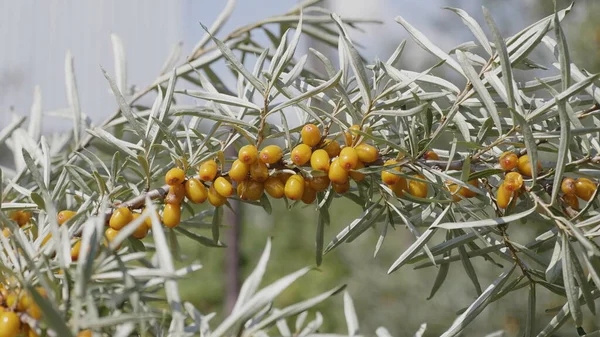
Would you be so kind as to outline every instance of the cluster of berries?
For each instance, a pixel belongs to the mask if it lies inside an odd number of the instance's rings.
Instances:
[[[579,210],[579,197],[585,201],[589,201],[597,189],[597,185],[591,180],[586,178],[578,178],[574,179],[569,177],[562,180],[561,185],[561,190],[564,194],[561,199],[569,206],[575,210]]]

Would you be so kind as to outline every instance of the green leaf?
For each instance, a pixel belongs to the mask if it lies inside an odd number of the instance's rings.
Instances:
[[[562,249],[562,257],[563,281],[565,288],[570,311],[573,319],[576,326],[581,326],[583,318],[579,301],[579,289],[576,285],[574,276],[575,272],[573,264],[571,250],[567,233],[561,235]]]
[[[133,112],[129,104],[124,97],[120,91],[117,84],[108,74],[105,70],[101,67],[104,77],[106,78],[118,104],[121,112],[123,116],[127,119],[129,125],[137,135],[140,138],[144,139],[145,132],[143,127]]]
[[[494,20],[487,8],[483,7],[484,16],[492,32],[494,39],[497,54],[498,54],[502,70],[504,86],[507,92],[508,104],[510,108],[515,109],[515,101],[513,83],[513,74],[511,69],[509,56],[506,45]]]
[[[181,93],[193,97],[205,100],[224,104],[232,106],[247,108],[256,111],[261,111],[261,108],[257,105],[249,101],[233,96],[225,94],[217,93],[213,93],[204,91],[194,90],[190,90],[186,89],[181,91],[176,91],[176,93]]]
[[[535,206],[523,212],[512,214],[507,216],[496,218],[479,220],[473,221],[454,222],[442,223],[436,227],[447,229],[474,228],[472,227],[482,227],[498,225],[509,223],[520,219],[525,217],[531,214],[536,211],[538,205],[533,205]]]
[[[483,30],[476,20],[471,17],[468,13],[461,9],[449,7],[444,7],[444,8],[452,11],[458,15],[462,20],[464,24],[468,27],[484,49],[491,57],[493,55],[493,51],[489,42]]]

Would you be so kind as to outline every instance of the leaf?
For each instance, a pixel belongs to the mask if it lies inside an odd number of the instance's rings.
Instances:
[[[353,301],[350,295],[347,291],[344,291],[344,311],[347,325],[348,329],[348,336],[357,336],[359,332],[359,327],[357,315],[354,306]]]
[[[576,326],[581,326],[583,318],[579,301],[579,290],[575,283],[574,275],[575,271],[573,266],[571,250],[568,239],[568,235],[562,233],[561,237],[562,241],[562,257],[563,281],[571,314],[572,317]]]
[[[444,7],[444,8],[452,11],[458,15],[462,20],[464,24],[468,27],[484,49],[491,57],[493,55],[493,51],[489,42],[483,30],[476,20],[471,17],[468,13],[461,9],[449,7]]]
[[[180,93],[193,97],[224,104],[232,106],[242,107],[250,109],[256,111],[260,111],[261,109],[258,105],[240,98],[234,96],[218,93],[213,93],[204,91],[194,90],[185,90],[175,92]]]
[[[536,313],[536,287],[534,283],[530,283],[529,288],[528,305],[528,309],[525,327],[525,331],[523,337],[533,337],[535,325]]]
[[[187,60],[190,61],[197,58],[205,45],[210,41],[212,35],[216,35],[228,20],[233,12],[236,4],[236,0],[228,0],[223,10],[216,19],[206,33],[198,42],[194,47]]]
[[[5,140],[9,138],[13,132],[21,126],[26,119],[27,118],[23,116],[17,118],[0,130],[0,145],[4,144]]]
[[[62,315],[55,309],[50,300],[43,297],[38,292],[35,288],[30,285],[27,285],[28,292],[39,307],[43,313],[47,323],[59,336],[72,337],[73,335],[68,327],[65,322]]]
[[[40,86],[36,85],[34,88],[34,92],[33,101],[30,114],[28,129],[28,134],[36,143],[40,138],[42,130],[42,118],[43,120],[42,111],[42,99]],[[0,134],[0,144],[2,144],[2,137]]]
[[[248,277],[241,287],[238,297],[234,306],[231,312],[232,315],[238,311],[256,292],[261,282],[263,277],[266,270],[267,264],[269,260],[271,251],[271,238],[268,238],[267,242],[260,259],[257,265],[253,271]]]
[[[454,222],[442,223],[436,227],[447,229],[455,229],[466,228],[481,227],[499,225],[509,223],[518,220],[527,216],[531,214],[536,211],[538,205],[533,205],[535,206],[523,212],[512,214],[507,216],[496,218],[480,220],[473,221],[459,222]]]
[[[509,108],[515,109],[515,101],[513,83],[513,73],[510,65],[510,61],[506,45],[494,20],[487,8],[483,7],[484,16],[492,32],[496,48],[499,58],[502,70],[502,77],[507,94]]]
[[[459,255],[464,268],[467,275],[472,282],[475,288],[476,292],[478,296],[482,293],[481,287],[478,279],[477,274],[470,260],[466,250],[465,245],[458,247]]]
[[[218,121],[231,125],[241,126],[254,132],[258,131],[256,127],[238,119],[214,113],[213,110],[205,107],[189,106],[176,106],[171,109],[171,113],[175,115],[181,116],[186,115],[209,119],[209,120]]]
[[[82,115],[80,106],[79,97],[75,76],[74,68],[74,64],[73,57],[70,50],[68,50],[65,61],[65,75],[67,98],[68,103],[74,118],[74,129],[73,129],[76,148],[81,143],[81,139],[84,128],[84,126],[82,123]]]
[[[106,78],[118,104],[122,115],[127,119],[129,125],[137,135],[139,137],[143,139],[145,133],[143,127],[134,114],[129,104],[124,97],[120,91],[118,87],[116,82],[111,78],[105,70],[101,67],[104,77]]]
[[[324,250],[324,254],[326,254],[337,246],[345,241],[349,236],[363,228],[368,228],[378,217],[386,208],[379,205],[379,202],[375,202],[368,207],[362,214],[336,235],[336,236],[328,245]],[[375,211],[378,206],[379,210]],[[372,213],[377,212],[374,214]]]
[[[114,60],[115,74],[117,87],[121,93],[125,93],[127,89],[127,77],[126,56],[124,48],[122,39],[117,35],[111,32],[110,36],[113,49]]]
[[[142,151],[143,153],[143,148],[137,145],[117,138],[110,133],[100,128],[96,128],[92,130],[88,130],[88,134],[89,133],[96,137],[101,139],[110,144],[120,149],[125,152],[132,157],[137,157],[137,153],[134,151]]]

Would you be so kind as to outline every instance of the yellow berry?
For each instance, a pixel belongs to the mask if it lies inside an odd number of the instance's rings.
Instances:
[[[216,178],[212,185],[219,194],[224,197],[228,197],[232,195],[233,195],[234,191],[232,184],[227,180],[223,177],[220,177]]]
[[[1,313],[0,314],[0,337],[15,337],[18,335],[21,328],[21,323],[19,318],[14,312],[6,311]]]
[[[109,226],[115,230],[119,230],[126,226],[130,222],[133,220],[133,215],[129,208],[125,207],[120,207],[114,211],[110,218],[109,222]]]
[[[424,153],[423,158],[426,160],[439,160],[439,156],[435,151],[429,150]]]
[[[330,184],[330,180],[328,176],[314,176],[309,182],[311,188],[318,192],[324,191],[328,188]]]
[[[80,253],[81,245],[81,240],[77,240],[73,246],[72,245],[71,252],[70,251],[72,261],[77,261]]]
[[[16,211],[10,216],[11,220],[15,221],[19,226],[19,227],[23,227],[24,226],[30,221],[31,217],[31,213],[26,211],[21,210],[17,211]]]
[[[339,158],[337,158],[332,161],[328,173],[328,178],[329,178],[331,182],[339,184],[344,184],[348,181],[349,173],[348,171],[342,168],[339,164]]]
[[[106,239],[105,244],[107,245],[115,239],[119,232],[120,231],[112,228],[107,228],[105,232]],[[120,244],[118,248],[117,246],[117,250],[120,246]]]
[[[284,185],[287,181],[293,174],[289,172],[281,172],[276,175],[280,180],[281,180]]]
[[[326,139],[323,143],[322,149],[325,150],[330,158],[333,158],[338,156],[341,150],[340,145],[336,140]]]
[[[528,155],[524,155],[518,158],[518,169],[520,173],[526,176],[531,177],[532,175],[532,166]],[[538,159],[537,166],[537,170],[538,172],[542,170],[541,162]]]
[[[280,161],[283,155],[282,148],[276,145],[269,145],[264,148],[260,151],[259,157],[262,162],[266,164],[274,164]]]
[[[185,172],[181,169],[176,167],[169,170],[165,176],[165,183],[171,186],[175,185],[179,185],[183,183],[185,179]]]
[[[300,174],[295,174],[290,177],[287,181],[285,185],[284,190],[285,195],[288,199],[295,200],[300,200],[304,194],[305,184],[304,179]]]
[[[238,153],[238,159],[242,162],[248,165],[252,164],[253,163],[257,160],[258,155],[258,151],[255,145],[246,145],[241,148],[240,149]]]
[[[140,223],[136,229],[132,234],[132,238],[133,237],[137,239],[142,239],[146,237],[148,233],[148,227],[145,222]],[[137,219],[142,214],[138,213],[134,213],[134,219]]]
[[[355,147],[355,150],[357,154],[358,158],[358,160],[364,163],[371,163],[375,161],[379,158],[379,154],[377,148],[371,145],[363,143],[361,143]]]
[[[228,175],[233,181],[240,182],[246,180],[250,171],[250,165],[247,164],[238,159],[236,159],[233,163],[229,172]]]
[[[208,160],[201,164],[199,170],[199,176],[202,181],[213,181],[217,175],[218,169],[217,163],[213,160]]]
[[[577,178],[575,183],[576,191],[576,195],[580,198],[586,201],[589,201],[593,195],[597,188],[595,183],[589,179],[585,178]]]
[[[464,187],[459,187],[459,185],[452,183],[447,186],[452,195],[454,201],[459,201],[463,198],[459,197],[461,196],[464,198],[471,198],[477,195],[477,193],[468,189]],[[475,179],[470,181],[467,183],[475,187],[478,187],[479,183],[477,179]]]
[[[259,200],[264,192],[264,183],[252,180],[248,180],[242,182],[238,184],[237,188],[237,192],[241,200]]]
[[[57,216],[57,221],[59,225],[62,225],[63,224],[73,217],[76,213],[76,212],[68,210],[62,210],[64,211],[60,211]]]
[[[400,176],[393,173],[392,174],[390,170],[385,170],[381,172],[381,178],[384,183],[388,185],[393,185],[400,180]],[[389,166],[394,165],[398,163],[396,160],[390,159],[390,160],[385,161],[384,166]],[[400,167],[396,167],[391,170],[393,170],[399,172],[400,172]]]
[[[402,177],[398,177],[400,178],[396,183],[392,185],[388,185],[394,194],[398,197],[403,197],[405,192],[408,190],[408,184],[406,178]]]
[[[505,209],[508,205],[511,199],[513,192],[510,190],[502,183],[498,188],[497,192],[496,201],[497,204],[499,208]]]
[[[575,210],[578,210],[579,208],[579,202],[578,197],[574,194],[566,194],[562,196],[562,199],[567,205]]]
[[[356,131],[360,130],[360,126],[356,125],[352,125],[347,132],[344,133],[345,143],[346,146],[351,146],[356,138],[358,137],[358,133],[354,131]]]
[[[362,161],[358,161],[356,167],[352,170],[349,173],[350,176],[354,181],[359,182],[360,182],[365,179],[366,175],[363,173],[356,171],[364,168],[364,165]]]
[[[508,171],[512,170],[518,166],[519,160],[519,159],[515,153],[511,152],[504,152],[499,158],[499,163],[502,169]]]
[[[341,167],[347,171],[349,171],[355,168],[359,160],[358,159],[357,151],[354,148],[350,147],[346,147],[341,150],[338,160],[340,167]]]
[[[312,152],[311,147],[303,143],[298,145],[292,149],[291,155],[291,159],[293,163],[299,166],[301,166],[305,164],[310,160]]]
[[[175,227],[180,223],[181,217],[181,208],[179,204],[165,204],[165,206],[163,210],[163,223],[166,227],[170,228],[174,228]]]
[[[144,222],[149,231],[150,230],[152,229],[152,219],[149,215],[145,220]],[[161,221],[162,221],[161,217],[158,211],[156,209],[155,213],[160,222]]]
[[[207,198],[207,188],[199,180],[195,178],[190,178],[192,179],[187,180],[185,184],[185,192],[186,196],[191,202],[196,203],[203,203]]]
[[[250,166],[250,175],[251,179],[259,182],[263,182],[269,177],[268,168],[265,163],[261,161],[257,161],[251,165]]]
[[[523,179],[522,175],[518,172],[511,172],[507,173],[504,180],[504,187],[511,191],[516,191],[520,189],[522,187],[523,183]]]
[[[302,142],[308,146],[313,147],[320,143],[321,137],[321,133],[319,129],[316,125],[312,124],[307,124],[302,128],[301,133]]]
[[[317,191],[313,189],[310,185],[310,182],[307,180],[305,180],[304,192],[301,198],[302,202],[308,205],[308,204],[312,204],[316,199],[317,195]]]
[[[2,233],[5,238],[8,238],[9,237],[11,233],[9,228],[5,227],[7,228],[3,228]]]
[[[178,185],[171,185],[169,189],[169,191],[166,197],[165,198],[165,203],[172,204],[179,204],[184,200],[186,191],[185,192],[185,187],[182,183]]]
[[[330,160],[329,156],[326,151],[322,149],[318,149],[313,152],[310,160],[312,169],[326,172],[329,170],[330,164]]]
[[[285,184],[278,176],[270,176],[264,183],[264,189],[268,195],[269,194],[272,197],[278,199],[283,197],[284,196],[284,192]]]
[[[218,193],[215,188],[214,184],[212,185],[211,185],[208,191],[208,200],[210,204],[216,207],[217,207],[221,206],[225,204],[227,200],[227,198]]]
[[[87,329],[88,330],[83,330],[78,333],[77,337],[92,337],[93,335],[91,330]]]
[[[427,183],[411,179],[408,184],[408,192],[412,195],[416,197],[422,198],[426,198],[428,193],[428,185]],[[424,176],[420,175],[416,175],[416,179],[417,178],[424,180],[425,178]]]
[[[561,191],[566,194],[569,195],[576,195],[576,182],[574,179],[570,178],[564,178],[561,183]]]
[[[50,233],[45,236],[41,243],[42,248],[50,239],[51,239],[52,235],[51,233]]]
[[[339,184],[337,183],[332,183],[332,188],[335,192],[339,194],[343,194],[349,191],[350,189],[350,185],[349,181],[345,181],[347,182]]]

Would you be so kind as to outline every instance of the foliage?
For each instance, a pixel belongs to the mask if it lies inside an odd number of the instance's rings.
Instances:
[[[80,108],[72,56],[67,54],[65,74],[73,131],[49,137],[40,134],[42,109],[38,92],[26,129],[24,117],[0,129],[0,144],[7,143],[14,157],[15,169],[1,167],[2,270],[2,303],[8,312],[17,311],[23,324],[40,333],[69,337],[91,328],[97,335],[124,336],[135,334],[143,336],[302,335],[317,335],[324,318],[320,313],[306,325],[307,310],[344,289],[339,287],[279,310],[271,303],[280,293],[312,268],[303,268],[259,290],[271,248],[269,241],[255,270],[245,282],[233,312],[216,325],[208,325],[214,314],[202,314],[191,303],[181,301],[176,281],[202,266],[194,261],[177,270],[173,259],[181,260],[179,241],[184,237],[208,248],[225,246],[220,237],[224,209],[235,201],[272,211],[271,199],[283,197],[289,209],[305,203],[318,214],[315,230],[317,266],[327,253],[377,227],[381,234],[374,247],[374,256],[380,251],[390,227],[405,226],[415,239],[388,269],[390,274],[409,264],[421,268],[436,267],[437,273],[429,298],[433,297],[443,284],[452,262],[460,260],[478,295],[441,336],[458,336],[488,305],[525,287],[530,292],[525,336],[549,336],[571,318],[578,333],[583,334],[584,306],[595,317],[595,303],[600,295],[600,223],[596,183],[600,161],[597,77],[572,64],[560,21],[571,11],[569,6],[503,40],[489,11],[483,10],[492,38],[464,11],[452,8],[476,38],[446,53],[401,16],[395,19],[419,45],[441,61],[420,73],[396,67],[406,44],[402,43],[386,61],[365,62],[347,31],[368,20],[344,19],[317,6],[318,1],[305,1],[285,14],[240,28],[222,38],[215,37],[231,13],[232,0],[206,33],[186,61],[177,66],[178,54],[168,60],[160,75],[148,88],[130,94],[127,86],[124,49],[118,37],[113,37],[117,73],[114,78],[102,70],[120,108],[101,125],[92,125]],[[363,213],[325,244],[325,229],[333,216],[328,209],[341,198],[349,199]],[[564,297],[566,302],[549,322],[536,322],[536,293],[543,288]],[[336,62],[312,48],[309,55],[297,56],[297,46],[303,37],[314,38],[338,49]],[[483,285],[472,261],[479,256],[502,269],[489,285]],[[344,311],[350,336],[359,334],[357,315],[349,294],[344,292]],[[508,234],[534,222],[545,231],[526,242],[517,242]],[[34,300],[30,306],[41,309],[42,319],[8,301],[9,293]],[[556,57],[555,72],[528,58],[534,49]],[[449,68],[461,77],[464,88],[434,74],[437,67]],[[200,165],[213,160],[218,164],[209,179],[195,173]],[[237,80],[233,86],[214,69],[223,62]],[[533,68],[545,74],[523,82],[515,82],[515,74],[527,77]],[[277,145],[283,155],[259,153],[267,145]],[[326,69],[322,73],[306,65],[310,56]],[[232,164],[250,169],[234,179]],[[327,147],[328,141],[345,144],[340,152]],[[297,315],[294,333],[285,319]],[[255,36],[263,32],[270,44],[262,45]],[[379,328],[377,336],[389,336],[387,330]],[[565,178],[572,178],[572,189],[565,185]],[[322,189],[314,186],[327,177]],[[283,190],[268,189],[268,182]],[[67,216],[57,210],[74,210]],[[142,101],[154,97],[152,105]]]

